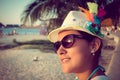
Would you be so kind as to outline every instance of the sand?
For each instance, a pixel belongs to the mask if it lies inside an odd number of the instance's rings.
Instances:
[[[50,53],[45,53],[41,52],[38,50],[32,49],[34,50],[30,49],[32,50],[10,50],[0,51],[0,80],[65,80],[63,79],[68,80],[73,80],[74,76],[69,74],[70,75],[66,74],[68,75],[63,74],[60,66],[60,63],[56,54]],[[38,60],[37,61],[33,61],[34,56],[35,57],[38,57]]]

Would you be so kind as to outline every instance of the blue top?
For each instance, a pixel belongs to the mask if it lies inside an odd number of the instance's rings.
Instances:
[[[98,66],[90,75],[87,80],[108,80],[108,77],[104,75],[100,76],[96,76],[95,78],[91,79],[94,74],[100,69],[104,72],[105,72],[105,70],[102,66]],[[75,80],[78,80],[78,77],[76,77]]]

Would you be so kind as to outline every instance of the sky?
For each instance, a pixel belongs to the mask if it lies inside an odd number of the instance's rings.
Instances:
[[[18,25],[22,24],[20,21],[22,12],[23,12],[28,4],[32,2],[30,1],[35,1],[33,0],[0,0],[0,22],[4,24],[4,25],[9,24],[20,24]]]

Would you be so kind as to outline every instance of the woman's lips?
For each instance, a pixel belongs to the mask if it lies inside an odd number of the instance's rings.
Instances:
[[[67,63],[66,62],[70,61],[71,58],[65,58],[61,59],[62,64],[63,63]]]

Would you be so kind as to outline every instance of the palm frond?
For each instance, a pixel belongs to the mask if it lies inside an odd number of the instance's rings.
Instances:
[[[107,0],[35,0],[35,1],[28,5],[22,15],[22,16],[21,20],[25,23],[26,21],[30,19],[31,21],[31,23],[33,23],[39,19],[40,20],[47,20],[57,18],[62,20],[66,17],[67,13],[71,10],[78,10],[78,6],[85,7],[83,8],[88,8],[86,3],[89,2],[95,2],[97,3],[99,7],[105,7],[107,10],[109,14],[112,14],[109,9],[111,8],[107,8],[104,6],[108,5],[108,4]],[[118,12],[119,15],[120,11],[118,11],[118,7],[117,6],[117,11],[115,12]],[[116,1],[120,1],[118,0],[115,0],[112,2]],[[116,16],[116,13],[112,13]],[[112,17],[112,15],[110,15],[108,16]],[[119,3],[115,4],[118,5],[119,5]]]
[[[40,15],[42,15],[38,13],[39,11],[40,9],[41,11],[41,6],[45,1],[45,0],[42,2],[38,2],[38,0],[36,1],[31,3],[27,5],[27,6],[22,14],[21,20],[23,23],[27,23],[25,22],[29,20],[30,17],[32,23],[34,23],[37,19],[39,16]],[[43,0],[41,0],[41,1],[42,1]],[[38,16],[38,14],[39,14],[39,15]]]

